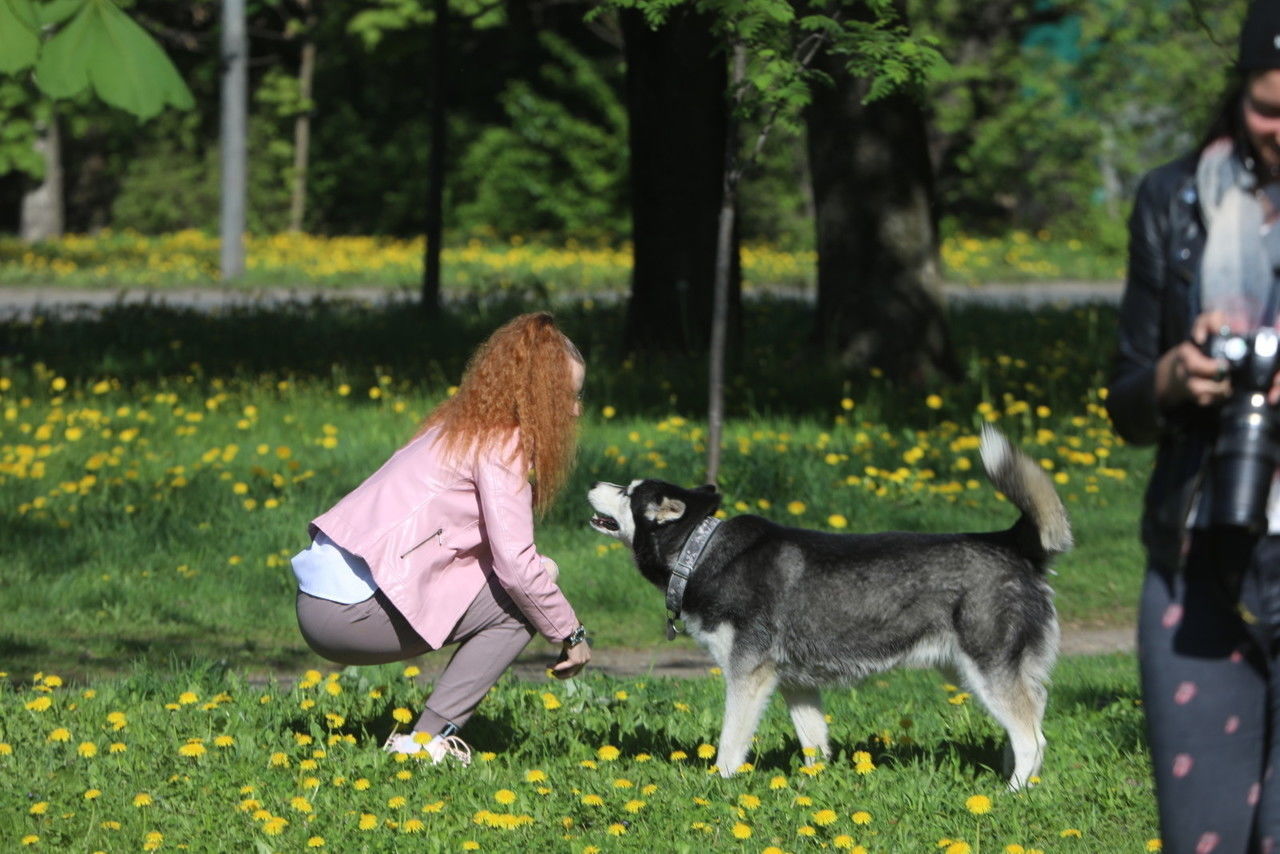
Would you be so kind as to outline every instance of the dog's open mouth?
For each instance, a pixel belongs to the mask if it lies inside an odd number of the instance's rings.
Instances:
[[[616,520],[609,516],[595,512],[590,520],[590,525],[597,530],[604,532],[615,532],[619,531],[619,526]]]

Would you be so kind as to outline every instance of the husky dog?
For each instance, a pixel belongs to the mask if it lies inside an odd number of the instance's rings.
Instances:
[[[720,667],[726,684],[726,704],[717,757],[721,775],[730,776],[745,762],[755,729],[775,687],[781,689],[802,747],[829,757],[828,736],[819,690],[825,684],[851,681],[904,664],[952,668],[1009,734],[1010,789],[1022,789],[1041,767],[1045,744],[1041,726],[1047,695],[1045,684],[1058,652],[1059,630],[1046,573],[1050,558],[1071,548],[1072,536],[1065,510],[1044,470],[988,425],[982,431],[980,452],[989,479],[1022,513],[1010,529],[992,532],[945,534],[913,533],[837,534],[785,527],[751,514],[716,520],[720,497],[712,485],[689,490],[657,480],[635,480],[628,486],[597,482],[589,492],[593,529],[626,543],[643,577],[668,593],[668,619],[679,618]]]

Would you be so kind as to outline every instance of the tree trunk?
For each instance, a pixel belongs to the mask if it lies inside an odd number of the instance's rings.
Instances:
[[[932,173],[922,109],[909,94],[897,94],[864,105],[867,83],[846,73],[840,58],[823,52],[814,65],[832,78],[833,86],[817,87],[806,115],[810,170],[817,215],[818,285],[815,338],[826,354],[848,370],[877,366],[892,378],[922,381],[936,370],[955,377],[960,373],[952,351],[942,304]]]
[[[626,336],[628,347],[656,350],[702,350],[709,344],[719,215],[722,201],[727,112],[726,93],[727,75],[726,58],[712,33],[710,17],[679,6],[659,30],[651,30],[639,12],[627,9],[620,13],[625,42],[627,99],[630,143],[630,175],[634,260]],[[735,326],[741,305],[735,232],[732,255],[735,261],[728,294],[729,326]]]
[[[310,0],[300,0],[300,4],[306,12],[298,75],[299,95],[305,107],[295,118],[294,135],[295,139],[289,229],[296,232],[303,229],[305,213],[307,176],[309,164],[310,125],[316,52],[316,44],[313,37],[315,18],[310,9]]]
[[[432,69],[433,87],[429,117],[430,148],[427,167],[427,190],[425,228],[424,270],[421,295],[421,308],[429,318],[438,314],[441,306],[441,255],[443,235],[443,206],[446,165],[448,70],[448,0],[434,0],[435,17],[432,33]]]
[[[718,222],[714,277],[712,319],[710,334],[708,397],[708,427],[706,483],[716,485],[718,481],[724,418],[724,385],[729,315],[729,293],[736,266],[736,203],[741,176],[738,151],[738,121],[732,110],[728,116],[723,157],[723,190]],[[733,51],[731,84],[734,92],[738,91],[745,77],[745,48],[739,43]]]
[[[65,216],[60,132],[57,114],[51,108],[49,118],[40,129],[34,147],[44,161],[44,175],[41,183],[23,194],[21,208],[19,232],[22,240],[27,243],[61,237],[64,232]]]
[[[247,76],[249,43],[247,33],[244,0],[222,0],[221,57],[222,61],[220,134],[221,157],[220,198],[220,281],[228,283],[240,277],[245,271],[245,244],[244,239],[247,197]]]

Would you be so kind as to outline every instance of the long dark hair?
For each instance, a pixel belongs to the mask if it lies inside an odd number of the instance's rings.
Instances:
[[[1228,82],[1215,113],[1206,133],[1201,139],[1197,152],[1203,151],[1211,142],[1223,137],[1230,137],[1236,144],[1237,150],[1246,153],[1251,151],[1244,125],[1243,112],[1243,100],[1249,76],[1233,68],[1229,73]]]

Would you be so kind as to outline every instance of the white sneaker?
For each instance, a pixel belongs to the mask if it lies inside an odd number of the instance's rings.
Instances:
[[[470,765],[471,755],[469,746],[454,734],[446,737],[435,736],[427,739],[426,734],[412,733],[396,733],[389,737],[383,748],[388,753],[403,753],[407,755],[413,755],[424,752],[428,755],[433,764],[440,764],[450,757],[464,766]]]

